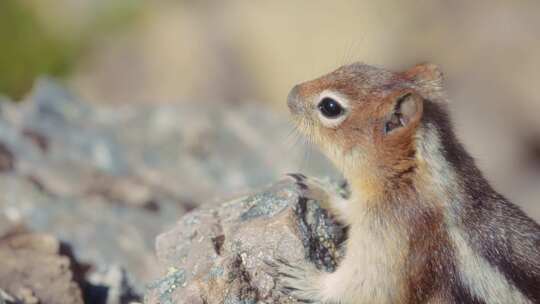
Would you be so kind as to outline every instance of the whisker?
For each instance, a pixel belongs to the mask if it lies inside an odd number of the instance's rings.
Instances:
[[[298,128],[295,126],[293,126],[285,138],[285,140],[284,141],[287,146],[294,145],[298,143],[298,139],[299,135]]]

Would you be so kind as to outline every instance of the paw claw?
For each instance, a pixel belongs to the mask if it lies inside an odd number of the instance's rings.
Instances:
[[[278,267],[278,263],[277,265],[275,262],[268,260],[263,260],[262,262],[266,265],[272,268],[274,268]]]
[[[265,261],[266,265],[271,265],[275,271],[275,275],[274,276],[276,284],[282,294],[292,297],[301,303],[318,303],[318,301],[321,297],[318,293],[317,280],[321,274],[315,267],[315,266],[305,261],[295,262],[294,264],[282,257],[278,256],[272,261]]]
[[[297,277],[287,273],[282,272],[278,272],[278,275],[284,277],[292,279],[298,279]]]
[[[300,182],[306,179],[307,177],[304,175],[300,173],[290,173],[286,175],[294,179],[295,181]]]
[[[295,183],[298,185],[300,189],[305,190],[309,189],[308,188],[308,187],[305,183],[299,182]]]
[[[282,264],[290,268],[291,268],[295,269],[300,270],[300,268],[291,264],[290,262],[282,257],[277,257],[276,260],[278,262],[281,264]]]
[[[283,289],[282,290],[288,291],[289,292],[298,291],[299,289],[293,287],[285,286],[281,288]]]

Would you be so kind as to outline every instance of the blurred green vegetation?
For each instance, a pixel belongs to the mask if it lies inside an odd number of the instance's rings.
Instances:
[[[92,46],[103,33],[109,33],[113,30],[133,22],[138,14],[141,1],[136,0],[114,1],[94,14],[94,18],[74,35],[57,35],[44,26],[41,21],[28,4],[19,0],[0,0],[0,94],[6,95],[13,99],[18,100],[29,91],[36,77],[44,74],[61,78],[68,75],[78,61],[84,54],[84,50]]]

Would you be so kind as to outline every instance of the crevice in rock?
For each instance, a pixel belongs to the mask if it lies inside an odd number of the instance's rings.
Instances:
[[[70,262],[70,269],[73,274],[73,280],[78,284],[81,289],[84,303],[91,304],[106,304],[111,302],[109,293],[110,291],[110,286],[98,284],[93,284],[87,280],[87,275],[92,269],[92,265],[79,262],[75,257],[72,247],[68,244],[64,242],[60,242],[60,247],[59,254],[68,258]],[[142,300],[142,296],[136,293],[129,285],[124,275],[121,282],[122,293],[119,295],[118,304],[128,304],[134,302],[139,302]]]
[[[250,300],[255,301],[260,300],[260,295],[258,289],[252,285],[251,275],[246,268],[240,255],[237,255],[234,260],[232,264],[232,271],[238,276],[236,277],[240,282],[240,288],[238,294],[238,298],[245,302]]]
[[[333,220],[326,210],[320,208],[318,204],[304,197],[299,197],[295,210],[304,247],[306,250],[306,257],[316,265],[319,269],[331,272],[335,271],[340,258],[339,246],[346,238],[346,229]]]
[[[222,251],[222,249],[225,239],[225,235],[222,234],[212,238],[212,241],[216,254],[221,255]]]

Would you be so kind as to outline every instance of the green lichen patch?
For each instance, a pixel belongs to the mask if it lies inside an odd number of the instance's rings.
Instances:
[[[159,296],[159,300],[161,304],[173,304],[172,295],[175,290],[180,287],[185,287],[184,285],[186,282],[186,275],[185,270],[171,267],[167,273],[165,277],[147,286],[148,290],[153,290],[157,289]]]

